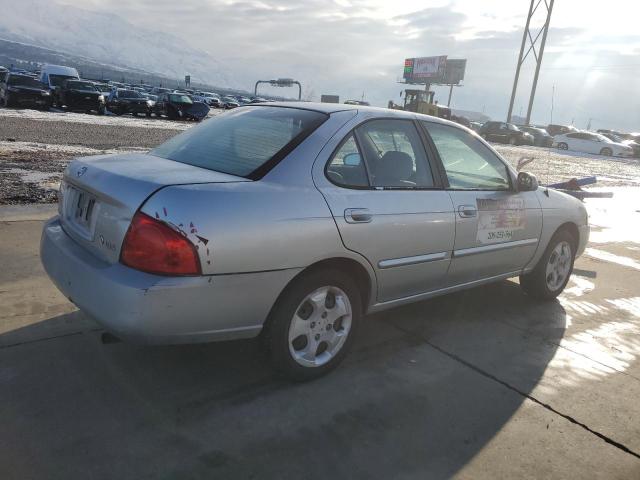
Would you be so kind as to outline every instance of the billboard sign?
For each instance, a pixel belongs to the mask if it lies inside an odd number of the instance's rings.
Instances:
[[[337,95],[332,95],[322,94],[321,97],[321,103],[339,103],[339,96]]]
[[[446,63],[445,72],[443,83],[449,85],[458,85],[464,78],[466,67],[467,59],[448,59]]]
[[[403,77],[408,83],[440,83],[444,77],[447,60],[447,56],[435,56],[433,57],[428,57],[410,58],[405,60],[404,72]]]

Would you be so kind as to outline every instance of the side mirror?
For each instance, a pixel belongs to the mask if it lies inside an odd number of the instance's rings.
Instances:
[[[361,162],[361,158],[359,153],[352,153],[345,155],[343,158],[344,165],[351,166],[359,166]]]
[[[517,191],[520,192],[534,191],[538,189],[539,185],[537,178],[533,175],[526,172],[520,172],[517,177]]]

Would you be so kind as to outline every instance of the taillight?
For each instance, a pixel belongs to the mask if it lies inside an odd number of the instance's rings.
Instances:
[[[197,251],[194,245],[187,238],[164,223],[138,211],[133,218],[124,240],[120,257],[121,263],[138,270],[161,275],[201,275],[201,268]]]

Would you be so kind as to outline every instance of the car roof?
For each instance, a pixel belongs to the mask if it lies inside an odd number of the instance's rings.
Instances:
[[[310,102],[271,102],[251,103],[245,107],[258,106],[262,107],[267,106],[273,106],[291,108],[296,108],[315,111],[322,113],[329,114],[344,111],[358,111],[371,114],[371,116],[377,115],[388,118],[403,118],[413,120],[427,120],[433,123],[438,123],[453,126],[468,131],[472,131],[464,126],[452,121],[441,118],[413,112],[386,108],[357,105],[326,103]]]

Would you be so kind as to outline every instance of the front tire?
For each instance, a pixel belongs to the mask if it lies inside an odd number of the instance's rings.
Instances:
[[[558,149],[561,150],[568,150],[568,144],[564,143],[565,142],[562,142],[558,143]]]
[[[560,230],[555,233],[538,263],[532,272],[520,276],[520,285],[526,294],[540,300],[551,300],[557,297],[564,289],[570,278],[574,265],[577,241],[567,230]]]
[[[517,138],[512,136],[511,138],[510,136],[509,143],[510,145],[515,146],[519,143],[518,142]]]
[[[362,314],[361,297],[357,286],[351,277],[337,270],[327,269],[304,274],[285,289],[273,308],[266,325],[266,339],[274,367],[293,381],[304,381],[318,378],[335,368],[345,357],[353,342]]]

